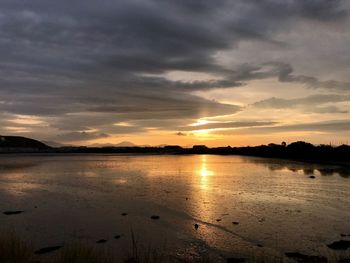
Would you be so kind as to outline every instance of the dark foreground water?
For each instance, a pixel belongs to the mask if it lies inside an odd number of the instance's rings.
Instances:
[[[347,252],[329,249],[326,244],[350,237],[340,237],[350,233],[350,173],[345,167],[309,164],[283,160],[233,156],[194,155],[190,156],[75,155],[71,156],[29,156],[1,155],[0,161],[0,225],[2,230],[14,229],[20,236],[31,241],[35,248],[65,244],[77,241],[99,246],[104,246],[123,253],[129,249],[131,232],[135,234],[140,245],[160,249],[177,257],[194,257],[208,255],[218,259],[233,256],[247,256],[257,253],[276,255],[297,251],[306,254],[331,256]],[[8,215],[1,213],[8,210],[24,210],[22,214]],[[95,244],[99,239],[107,239],[105,244]],[[120,235],[120,239],[114,239],[115,235]],[[150,219],[154,215],[160,219]],[[200,225],[196,231],[194,224]]]

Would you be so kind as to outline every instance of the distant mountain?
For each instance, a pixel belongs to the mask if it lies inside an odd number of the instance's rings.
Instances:
[[[137,145],[131,142],[127,141],[123,141],[117,144],[105,143],[107,144],[98,144],[98,143],[87,146],[90,147],[136,147]]]
[[[39,141],[32,139],[24,137],[16,136],[0,136],[0,148],[5,148],[9,149],[10,148],[14,148],[19,149],[17,148],[24,149],[46,149],[50,148],[49,146]]]
[[[167,144],[162,144],[155,146],[156,147],[161,147],[170,146]]]

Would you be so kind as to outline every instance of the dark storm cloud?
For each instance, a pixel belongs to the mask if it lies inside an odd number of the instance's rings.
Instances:
[[[333,80],[322,81],[318,79],[315,77],[310,76],[293,74],[293,70],[292,66],[286,63],[276,62],[267,63],[267,65],[272,65],[270,66],[276,67],[275,68],[279,81],[284,82],[292,82],[304,84],[312,88],[321,88],[337,90],[350,90],[350,83],[348,82],[341,82]]]
[[[69,131],[79,131],[95,127],[111,130],[114,122],[129,120],[156,120],[160,123],[165,120],[191,120],[196,118],[236,113],[240,107],[203,99],[190,94],[191,91],[242,86],[249,80],[277,77],[281,81],[303,83],[314,87],[347,89],[349,84],[333,81],[321,81],[313,77],[294,75],[291,66],[285,63],[276,63],[253,65],[244,64],[234,69],[221,66],[216,59],[217,52],[228,50],[237,46],[243,40],[266,42],[283,48],[287,45],[274,38],[275,34],[290,29],[296,20],[309,19],[326,23],[339,23],[347,16],[342,1],[309,0],[267,1],[208,1],[181,0],[177,1],[138,0],[122,1],[86,1],[3,0],[0,4],[0,101],[0,112],[58,117],[51,127]],[[160,75],[173,70],[209,73],[218,76],[216,80],[184,82],[166,79]],[[92,138],[91,134],[69,133],[65,138],[81,137]],[[106,117],[91,118],[83,112],[93,114],[106,114]],[[267,65],[273,69],[264,70]],[[136,125],[135,131],[142,129]]]
[[[305,1],[295,0],[278,1],[276,0],[253,0],[253,2],[261,8],[265,10],[265,12],[274,17],[281,17],[286,14],[293,15],[310,19],[321,21],[335,21],[340,20],[347,15],[346,11],[342,7],[342,0],[303,0]]]

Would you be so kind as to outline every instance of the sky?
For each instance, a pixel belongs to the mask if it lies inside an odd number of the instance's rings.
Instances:
[[[153,0],[62,0],[58,1],[36,0],[0,0],[0,134],[22,136],[65,144],[83,145],[112,144],[127,141],[140,145],[178,144],[184,146],[203,144],[210,146],[234,146],[289,142],[300,140],[316,143],[337,144],[350,143],[350,1],[344,0]]]

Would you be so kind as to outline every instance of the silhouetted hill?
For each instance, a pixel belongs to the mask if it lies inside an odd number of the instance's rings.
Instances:
[[[24,137],[16,136],[0,136],[0,150],[3,152],[10,151],[14,151],[19,150],[17,151],[34,150],[46,150],[50,149],[50,147],[43,143],[39,141],[32,139]]]

